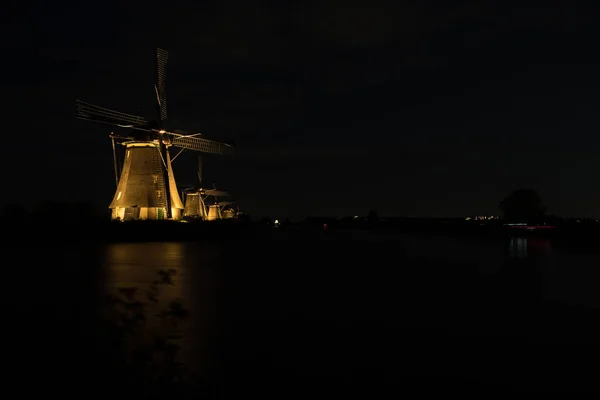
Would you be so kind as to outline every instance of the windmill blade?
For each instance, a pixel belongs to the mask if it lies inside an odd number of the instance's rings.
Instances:
[[[197,151],[205,153],[224,155],[232,155],[234,152],[234,146],[226,143],[190,136],[182,135],[169,132],[167,133],[172,136],[171,143],[173,146],[185,149]]]
[[[112,139],[116,141],[123,141],[134,140],[134,137],[132,136],[125,136],[118,134],[113,133],[115,132],[110,132],[112,133],[108,136]]]
[[[120,126],[143,127],[148,125],[148,121],[141,117],[130,114],[128,114],[87,103],[77,99],[76,102],[76,110],[75,114],[76,118],[106,123]]]
[[[168,58],[168,51],[158,48],[156,50],[156,78],[157,82],[155,86],[155,89],[157,97],[159,117],[161,121],[167,119],[167,107],[166,84],[166,69]]]
[[[207,196],[222,197],[230,197],[230,195],[228,192],[220,190],[214,189],[208,189],[204,190],[204,192]]]

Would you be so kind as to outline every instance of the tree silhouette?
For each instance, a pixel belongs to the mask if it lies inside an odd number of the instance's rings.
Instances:
[[[375,209],[371,209],[368,214],[367,218],[369,222],[378,222],[379,220],[379,216],[376,210]]]
[[[510,222],[536,222],[545,216],[545,208],[539,195],[535,190],[527,188],[522,188],[514,191],[500,202],[499,208],[503,213],[504,219]]]

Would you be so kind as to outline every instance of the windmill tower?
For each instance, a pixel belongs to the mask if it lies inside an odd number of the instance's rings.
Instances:
[[[202,156],[198,155],[197,160],[197,186],[189,189],[184,192],[185,200],[185,206],[183,214],[184,218],[192,220],[201,220],[210,221],[224,219],[231,219],[237,217],[239,210],[236,202],[232,200],[231,196],[227,191],[219,190],[213,185],[213,189],[204,188],[202,176]]]
[[[162,49],[156,49],[156,82],[154,88],[157,101],[156,120],[149,121],[142,117],[124,113],[76,100],[76,118],[108,124],[131,130],[128,136],[111,133],[117,189],[110,206],[112,220],[144,220],[181,219],[184,207],[178,192],[172,166],[172,160],[169,152],[169,148],[179,148],[180,152],[175,157],[185,150],[222,155],[232,154],[234,149],[231,144],[200,138],[198,134],[189,135],[165,130],[163,126],[167,116],[166,77],[166,67],[168,59],[168,52]],[[116,141],[126,147],[122,170],[119,171],[115,146]]]
[[[185,204],[183,216],[188,219],[205,220],[207,216],[207,211],[202,192],[202,158],[199,154],[197,157],[197,174],[198,182],[196,187],[186,190],[184,194],[185,198]]]

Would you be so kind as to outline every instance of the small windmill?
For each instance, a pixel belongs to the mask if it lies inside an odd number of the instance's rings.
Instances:
[[[130,129],[130,134],[126,136],[111,133],[117,190],[109,207],[112,211],[111,220],[180,219],[184,208],[177,189],[172,167],[172,161],[169,151],[171,147],[203,153],[222,155],[233,154],[234,148],[231,144],[202,138],[197,134],[185,134],[178,130],[170,131],[165,130],[163,124],[167,117],[166,74],[166,67],[168,59],[168,51],[158,48],[156,52],[156,82],[154,86],[157,102],[157,120],[149,121],[140,116],[128,114],[76,100],[76,118],[97,122]],[[115,146],[116,141],[125,146],[125,154],[122,170],[119,171]]]
[[[236,202],[232,200],[231,195],[226,191],[215,188],[211,189],[198,187],[189,190],[185,193],[186,197],[185,207],[183,217],[189,219],[200,219],[210,221],[214,220],[235,218],[239,215],[239,210]]]

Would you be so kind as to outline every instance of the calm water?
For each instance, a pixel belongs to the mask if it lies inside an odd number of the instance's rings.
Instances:
[[[409,235],[386,236],[372,238],[368,241],[386,242],[398,252],[402,251],[412,257],[444,261],[450,268],[454,265],[475,265],[482,274],[497,274],[502,268],[523,260],[530,261],[535,267],[543,284],[543,299],[600,308],[600,251],[583,253],[554,249],[550,239],[540,238],[514,237],[504,242],[442,237],[417,237]],[[104,288],[108,293],[122,287],[145,287],[155,280],[159,269],[172,269],[176,270],[175,286],[164,291],[168,299],[180,298],[191,307],[202,306],[202,310],[193,310],[202,315],[214,314],[215,310],[211,305],[222,288],[223,271],[222,267],[228,254],[249,251],[246,245],[226,246],[220,243],[183,242],[179,243],[133,243],[111,244],[102,249],[103,259],[101,267],[105,274]],[[275,258],[282,256],[280,251],[276,250],[271,254],[264,254],[258,259],[250,253],[245,265],[238,266],[249,270],[273,263]],[[315,250],[313,263],[320,263],[319,252]],[[285,269],[285,263],[290,261],[285,257],[280,260],[281,267]],[[370,268],[377,269],[370,265],[364,265],[365,273]],[[321,267],[337,268],[335,263]],[[257,244],[256,252],[260,251],[261,244]],[[264,251],[270,250],[263,242]],[[307,273],[315,273],[308,267]]]
[[[543,328],[526,333],[528,316],[507,316],[490,305],[495,301],[547,301],[600,309],[600,253],[575,253],[555,248],[550,240],[535,238],[512,238],[502,241],[400,235],[380,237],[357,232],[353,242],[302,240],[290,241],[283,233],[270,240],[225,243],[221,242],[91,244],[77,249],[33,246],[20,249],[28,261],[24,269],[13,264],[3,302],[18,309],[11,317],[14,324],[29,322],[26,342],[47,335],[47,325],[62,323],[63,315],[84,319],[94,314],[103,297],[124,288],[146,289],[163,269],[175,270],[174,285],[165,287],[160,299],[163,304],[179,298],[190,311],[182,344],[182,360],[198,373],[212,374],[222,387],[241,385],[263,391],[271,378],[285,385],[296,385],[301,378],[307,391],[315,385],[339,385],[359,375],[364,387],[405,374],[416,385],[415,377],[446,376],[496,383],[498,363],[486,367],[490,373],[482,378],[480,351],[463,349],[503,342],[498,335],[522,335],[560,343],[560,338]],[[527,368],[513,368],[511,380],[542,386],[550,383],[525,379]],[[513,354],[510,350],[496,344],[489,350],[501,358]],[[479,342],[463,342],[477,335]],[[482,284],[494,283],[494,291]],[[462,355],[455,351],[463,343]],[[440,330],[450,335],[439,338]]]
[[[163,305],[172,301],[181,300],[186,308],[190,311],[190,316],[185,326],[184,354],[186,363],[197,363],[199,368],[204,368],[204,360],[211,358],[207,354],[215,344],[214,342],[217,332],[222,286],[222,270],[224,259],[224,245],[217,243],[181,243],[133,243],[111,244],[101,250],[105,251],[102,267],[106,274],[102,289],[103,293],[116,294],[120,289],[133,287],[143,289],[148,288],[162,270],[174,270],[173,285],[161,286],[159,300]],[[214,360],[206,360],[210,363]]]

